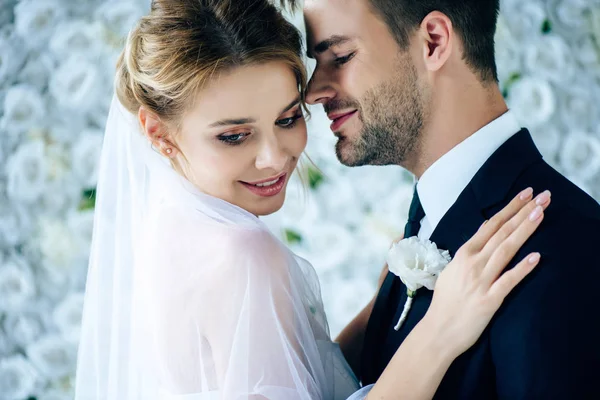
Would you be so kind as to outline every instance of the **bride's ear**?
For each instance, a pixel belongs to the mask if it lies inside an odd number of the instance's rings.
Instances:
[[[145,136],[158,151],[166,157],[173,158],[176,156],[178,150],[174,143],[170,140],[167,128],[157,115],[143,107],[140,107],[138,114],[139,121]]]

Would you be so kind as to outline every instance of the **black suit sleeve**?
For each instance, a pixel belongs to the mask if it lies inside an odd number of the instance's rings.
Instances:
[[[596,220],[562,221],[558,218],[552,218],[547,221],[549,225],[529,241],[516,259],[520,259],[532,251],[541,251],[542,261],[536,269],[507,299],[490,326],[490,346],[496,374],[496,391],[499,399],[600,399],[600,388],[597,381],[600,362],[600,224]]]

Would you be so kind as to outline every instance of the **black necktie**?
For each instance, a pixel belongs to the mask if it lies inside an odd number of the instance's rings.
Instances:
[[[409,210],[408,220],[405,226],[404,238],[408,238],[414,236],[418,234],[421,224],[421,220],[425,217],[425,213],[420,201],[416,187],[415,188],[413,196]]]

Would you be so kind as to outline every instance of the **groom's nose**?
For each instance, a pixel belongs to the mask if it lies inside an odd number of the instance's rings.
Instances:
[[[332,99],[336,96],[336,92],[331,83],[326,77],[323,72],[318,69],[316,69],[308,84],[306,100],[309,104],[317,104],[319,103],[325,105],[328,101]]]

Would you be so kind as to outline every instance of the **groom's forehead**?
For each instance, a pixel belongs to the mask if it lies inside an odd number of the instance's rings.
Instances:
[[[370,5],[370,0],[305,0],[304,7],[304,15],[308,44],[312,47],[319,45],[321,42],[330,38],[356,38],[361,36],[361,31],[368,29],[374,19],[378,19],[372,12]]]

